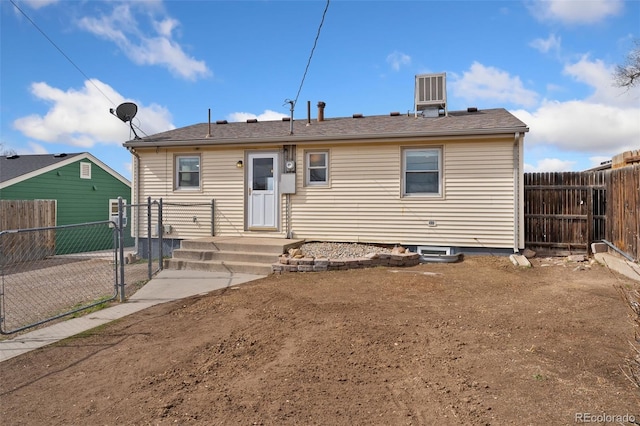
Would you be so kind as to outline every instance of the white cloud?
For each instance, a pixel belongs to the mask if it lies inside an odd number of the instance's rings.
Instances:
[[[593,88],[594,93],[585,100],[594,103],[600,103],[622,107],[631,107],[640,105],[640,87],[636,87],[630,90],[613,86],[613,78],[614,66],[606,66],[603,61],[599,60],[590,61],[588,56],[584,55],[578,62],[571,64],[567,64],[564,68],[563,73],[570,76],[576,80]]]
[[[398,51],[395,51],[387,56],[386,60],[391,66],[393,70],[398,71],[402,66],[411,65],[411,57],[408,55]]]
[[[110,114],[109,109],[114,107],[106,98],[121,104],[125,99],[108,85],[96,79],[86,81],[83,87],[79,90],[70,89],[66,91],[52,87],[43,82],[31,84],[31,93],[37,98],[52,105],[45,115],[34,114],[14,120],[13,126],[27,137],[43,142],[52,143],[61,143],[83,148],[90,148],[97,144],[120,145],[125,141],[133,138],[129,126]],[[141,129],[136,130],[141,137],[175,128],[171,123],[171,114],[164,108],[154,104],[138,108],[138,113],[133,123]]]
[[[610,16],[614,16],[620,14],[623,8],[623,0],[595,0],[581,1],[559,0],[534,0],[529,3],[529,9],[536,18],[541,21],[559,21],[566,24],[591,24],[603,21]]]
[[[284,117],[288,117],[288,115],[277,112],[270,110],[265,110],[264,112],[258,115],[252,113],[242,112],[237,112],[229,114],[227,117],[228,120],[234,122],[240,122],[245,121],[249,119],[256,119],[260,122],[265,121],[276,121],[280,120]]]
[[[24,0],[21,2],[26,4],[31,8],[36,10],[59,2],[61,0]]]
[[[536,165],[526,164],[525,162],[524,169],[525,173],[538,172],[556,172],[572,170],[572,169],[576,163],[575,161],[556,159],[558,158],[545,158],[538,161]]]
[[[42,145],[34,142],[28,142],[28,148],[22,148],[18,150],[18,154],[24,155],[41,154],[47,154],[48,150]]]
[[[86,17],[80,19],[78,23],[81,28],[97,36],[114,42],[130,60],[139,65],[158,65],[165,66],[175,75],[188,80],[195,80],[202,77],[207,77],[212,74],[204,61],[197,60],[187,55],[183,49],[173,38],[173,33],[180,24],[177,20],[170,18],[159,20],[152,20],[151,24],[157,33],[154,35],[143,34],[139,29],[141,26],[131,12],[130,5],[122,4],[114,8],[111,15],[98,18]]]
[[[591,167],[601,166],[603,162],[611,161],[613,157],[609,156],[592,156],[594,157],[589,157],[589,160],[591,164]]]
[[[515,76],[511,76],[508,72],[492,67],[483,65],[475,61],[470,67],[469,71],[465,71],[461,77],[454,75],[453,81],[449,84],[452,89],[452,95],[470,102],[481,100],[489,101],[501,104],[510,103],[527,107],[534,106],[537,102],[538,97],[537,93],[524,87],[519,77]]]
[[[563,73],[578,82],[592,88],[592,93],[584,99],[575,99],[567,101],[545,100],[534,110],[516,110],[511,112],[528,125],[530,130],[525,139],[526,146],[549,146],[566,153],[589,153],[593,154],[590,160],[596,165],[614,155],[640,146],[640,86],[629,90],[613,87],[612,68],[600,60],[591,60],[584,55],[579,61],[565,65]]]
[[[179,25],[179,23],[176,19],[168,18],[161,21],[157,21],[153,22],[153,26],[160,35],[164,37],[171,38],[172,33]]]
[[[541,39],[539,38],[532,41],[529,45],[535,49],[543,53],[547,53],[550,51],[559,51],[561,44],[561,38],[554,35],[556,34],[552,34],[546,39]]]
[[[612,155],[616,153],[631,149],[640,143],[640,108],[618,108],[614,106],[578,101],[561,102],[555,101],[545,101],[538,109],[532,112],[522,110],[510,111],[529,126],[530,130],[526,137],[526,144],[542,144],[551,145],[566,151],[591,152],[606,155]]]

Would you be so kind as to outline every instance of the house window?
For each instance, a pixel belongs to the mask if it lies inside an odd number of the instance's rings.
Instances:
[[[306,153],[306,185],[313,186],[324,186],[328,185],[329,172],[328,165],[329,153],[326,151],[310,151]]]
[[[80,178],[83,179],[91,179],[91,163],[85,162],[80,162]]]
[[[417,195],[438,196],[442,195],[442,148],[420,148],[418,149],[405,149],[403,152],[403,196],[409,196]]]
[[[200,189],[200,156],[176,156],[176,189]]]
[[[118,206],[118,199],[109,199],[109,220],[117,224],[119,219]],[[122,211],[123,219],[123,223],[125,227],[127,224],[127,211],[126,204],[127,206],[127,201],[123,199],[122,201],[123,205],[123,213]],[[110,226],[114,226],[111,223]]]

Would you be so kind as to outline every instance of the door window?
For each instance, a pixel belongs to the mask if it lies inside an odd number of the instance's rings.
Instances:
[[[260,191],[272,191],[274,188],[274,181],[273,158],[253,158],[253,176],[252,189]]]

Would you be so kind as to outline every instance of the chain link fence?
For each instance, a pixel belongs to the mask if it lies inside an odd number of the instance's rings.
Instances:
[[[144,262],[149,279],[155,274],[162,269],[162,265],[159,247],[161,242],[153,238],[157,225],[161,220],[159,203],[148,199],[147,203],[123,205],[122,210],[128,224],[123,230],[124,239],[128,241],[133,253],[134,254],[126,256],[125,263],[130,264],[134,262]]]
[[[118,208],[109,221],[60,226],[0,231],[0,334],[12,334],[113,301],[119,296],[122,303],[163,268],[163,259],[170,256],[174,248],[178,248],[182,239],[213,235],[214,203],[163,203],[163,199],[153,200],[149,198],[145,204],[126,205],[120,197]]]
[[[4,231],[0,232],[0,332],[4,334],[13,333],[114,299],[117,295],[116,257],[117,229],[112,222],[106,221],[86,224]]]
[[[161,198],[156,200],[148,198],[146,203],[124,206],[128,211],[130,224],[137,251],[142,258],[150,260],[150,273],[155,273],[163,268],[162,259],[170,257],[174,249],[178,249],[183,239],[207,237],[214,235],[214,201],[204,203],[200,202],[187,203],[165,202]]]
[[[196,202],[188,203],[164,202],[160,199],[162,215],[163,240],[167,249],[179,248],[181,240],[191,238],[198,238],[210,236],[214,236],[214,204],[213,200],[207,203]]]

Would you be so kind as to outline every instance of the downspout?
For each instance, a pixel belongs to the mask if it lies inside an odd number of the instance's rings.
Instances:
[[[520,138],[520,132],[515,132],[514,137],[513,157],[514,165],[514,234],[513,249],[514,253],[519,253],[519,247],[520,219],[519,220],[520,212],[519,206],[520,202],[520,166],[519,168],[520,158],[519,146]]]
[[[138,173],[139,173],[140,158],[135,150],[129,147],[128,149],[131,154],[135,157],[135,161],[133,169],[133,176],[135,183],[135,195],[136,196],[132,197],[131,203],[135,208],[139,208],[138,206],[138,202],[140,191],[140,181]],[[139,209],[135,215],[135,252],[138,256],[139,252],[139,234],[140,220]],[[133,209],[131,212],[133,216]]]

